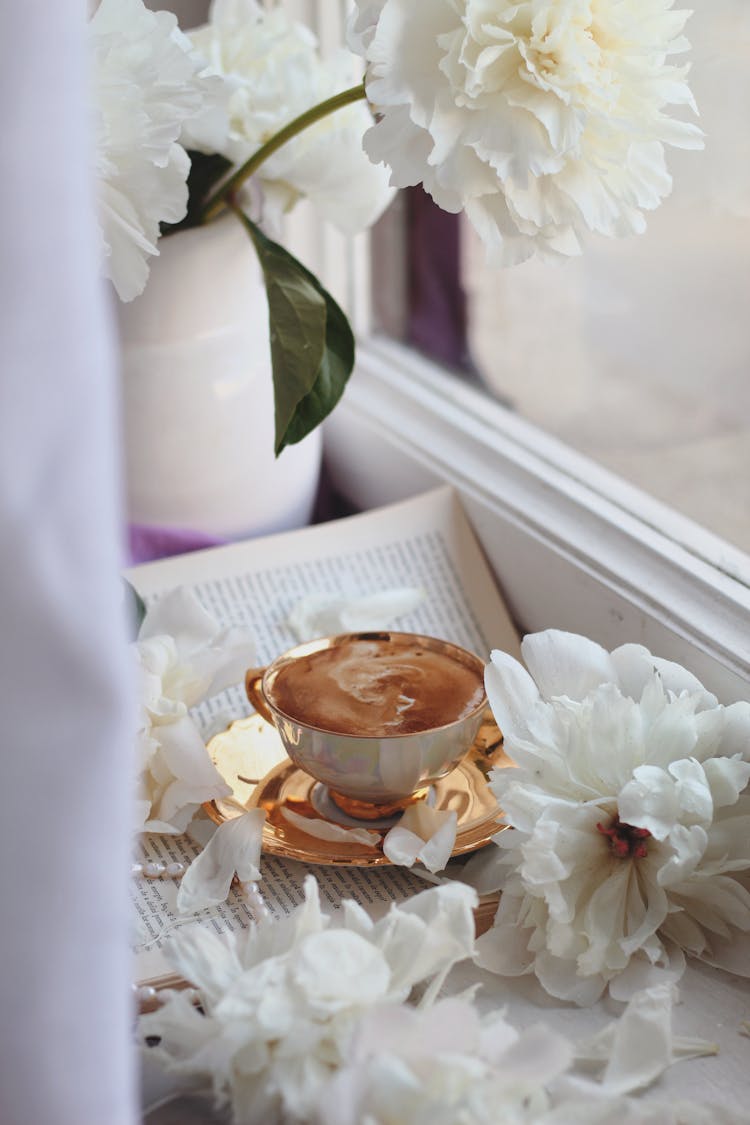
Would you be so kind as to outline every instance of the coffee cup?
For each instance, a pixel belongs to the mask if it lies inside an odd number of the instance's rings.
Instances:
[[[429,786],[452,771],[472,748],[487,702],[483,684],[484,662],[474,654],[450,642],[418,634],[385,631],[341,634],[301,644],[281,655],[267,667],[251,669],[246,674],[246,694],[257,711],[276,727],[291,762],[327,787],[330,798],[347,814],[370,819],[390,815],[426,794]]]

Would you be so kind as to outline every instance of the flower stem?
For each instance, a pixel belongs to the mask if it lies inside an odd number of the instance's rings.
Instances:
[[[301,114],[268,139],[248,160],[244,162],[204,204],[201,215],[201,222],[208,222],[218,214],[226,204],[229,197],[260,167],[262,163],[289,140],[319,120],[343,107],[366,97],[364,83],[337,94]]]

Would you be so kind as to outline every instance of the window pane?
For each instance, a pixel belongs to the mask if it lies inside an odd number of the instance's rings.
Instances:
[[[468,301],[469,352],[484,385],[519,413],[733,543],[750,552],[750,138],[750,6],[746,0],[717,0],[699,5],[689,24],[693,64],[690,83],[699,105],[706,142],[705,152],[667,152],[674,181],[673,195],[649,217],[646,234],[625,240],[590,239],[581,258],[560,266],[535,262],[504,270],[488,268],[482,248],[468,223],[462,222],[461,276]],[[438,340],[446,320],[435,303],[436,346],[432,350],[420,331],[419,294],[431,267],[419,264],[419,251],[430,253],[431,235],[415,226],[407,197],[404,235],[409,244],[412,318],[401,335],[441,358]],[[431,266],[439,276],[441,267],[433,253]]]

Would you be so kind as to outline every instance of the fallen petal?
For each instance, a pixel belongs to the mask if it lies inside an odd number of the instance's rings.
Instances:
[[[609,1095],[625,1094],[649,1086],[674,1062],[681,1058],[695,1057],[717,1053],[716,1045],[700,1039],[677,1040],[672,1037],[672,1007],[674,991],[669,984],[643,990],[632,998],[621,1017],[576,1049],[576,1056],[579,1061],[607,1061],[602,1080],[602,1087]]]
[[[194,860],[183,877],[178,894],[176,904],[178,913],[187,914],[215,905],[226,900],[235,872],[241,882],[259,880],[262,831],[266,815],[264,810],[253,809],[219,827],[203,850]]]
[[[322,819],[302,816],[283,806],[280,811],[283,818],[306,834],[328,841],[362,844],[368,846],[377,846],[382,836],[379,832],[371,830],[346,828]]]
[[[414,610],[424,600],[424,591],[415,587],[400,587],[361,597],[344,597],[339,595],[317,594],[305,596],[294,606],[287,620],[287,624],[301,642],[322,636],[334,635],[339,633],[387,629],[395,619]]]
[[[432,808],[422,801],[408,807],[396,826],[389,831],[383,842],[383,853],[396,865],[411,866],[418,858],[430,872],[434,873],[444,869],[452,853],[455,843],[457,828],[457,813],[452,810],[440,810]]]

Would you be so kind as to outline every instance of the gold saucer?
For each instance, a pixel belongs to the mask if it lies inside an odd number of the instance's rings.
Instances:
[[[314,791],[321,788],[318,782],[290,761],[274,728],[258,715],[237,721],[207,744],[210,758],[232,790],[232,796],[204,804],[209,817],[219,824],[253,807],[265,808],[267,813],[262,846],[265,853],[322,865],[363,866],[389,865],[391,861],[382,853],[382,840],[391,825],[377,826],[364,820],[358,821],[357,826],[379,833],[380,841],[367,844],[342,839],[329,840],[308,834],[284,816],[285,808],[299,817],[321,820],[320,803]],[[437,809],[456,810],[458,825],[453,857],[485,846],[502,826],[498,805],[487,783],[490,769],[513,765],[503,752],[501,735],[489,712],[471,751],[453,771],[434,785],[431,801]],[[344,822],[348,827],[355,822],[348,819]]]

